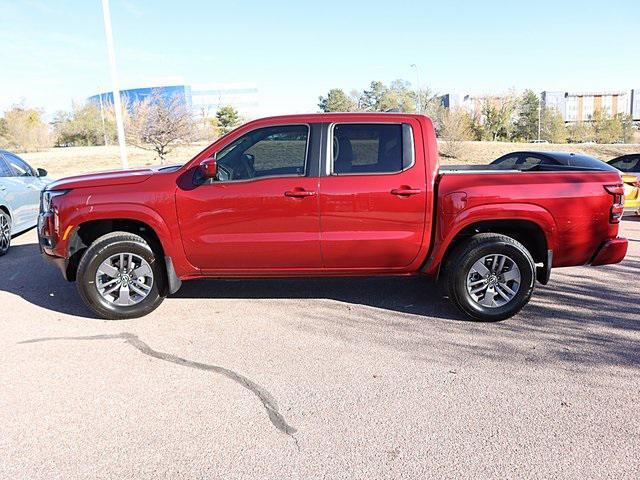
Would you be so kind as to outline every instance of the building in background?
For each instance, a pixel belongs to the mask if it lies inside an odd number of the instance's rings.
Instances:
[[[630,93],[630,109],[631,109],[630,113],[634,121],[640,121],[640,89],[632,89]]]
[[[596,111],[601,111],[609,115],[626,114],[632,114],[635,120],[640,120],[640,110],[633,111],[633,106],[632,99],[634,90],[629,91],[573,92],[543,91],[541,94],[541,103],[544,108],[554,108],[559,112],[567,123],[590,121]]]
[[[540,95],[541,105],[545,108],[552,108],[559,112],[566,123],[572,123],[586,121],[590,121],[597,109],[610,115],[625,114],[631,115],[634,121],[640,122],[640,89],[633,89],[629,91],[570,92],[564,91],[543,91]],[[461,107],[476,119],[481,115],[482,105],[487,102],[499,105],[502,100],[508,97],[504,95],[460,95],[448,93],[439,97],[441,105],[446,108]]]
[[[441,105],[446,108],[462,108],[472,117],[482,122],[482,110],[484,105],[488,103],[498,109],[508,100],[513,98],[513,94],[495,95],[469,95],[445,94],[438,97]]]
[[[250,117],[259,105],[258,90],[256,86],[248,84],[208,84],[204,85],[168,85],[150,86],[120,91],[122,102],[129,108],[135,103],[149,97],[155,90],[163,98],[167,100],[176,97],[197,116],[212,117],[220,107],[230,105],[237,109],[242,115]],[[105,92],[91,96],[87,100],[98,105],[113,104],[113,92]]]

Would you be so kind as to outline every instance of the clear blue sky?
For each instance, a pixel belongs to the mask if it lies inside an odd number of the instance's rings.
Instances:
[[[117,61],[122,88],[142,86],[153,80],[176,79],[191,84],[249,82],[259,86],[261,113],[316,111],[317,97],[331,88],[362,89],[374,78],[387,82],[400,77],[415,82],[414,62],[420,67],[421,83],[439,92],[481,93],[530,88],[537,90],[583,90],[640,88],[640,10],[636,0],[592,1],[379,1],[324,0],[320,2],[290,1],[191,1],[111,0]],[[21,100],[50,111],[70,108],[72,99],[81,99],[110,87],[100,0],[0,0],[0,111]]]

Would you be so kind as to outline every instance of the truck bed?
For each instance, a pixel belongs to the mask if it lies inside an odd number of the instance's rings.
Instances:
[[[614,199],[604,186],[621,184],[620,175],[612,171],[541,170],[533,171],[503,170],[491,169],[486,166],[473,165],[460,168],[453,166],[441,166],[436,182],[437,202],[436,239],[447,241],[446,237],[479,219],[498,218],[502,221],[532,221],[541,227],[549,241],[548,249],[553,251],[553,267],[588,264],[604,241],[617,237],[618,225],[609,218]]]

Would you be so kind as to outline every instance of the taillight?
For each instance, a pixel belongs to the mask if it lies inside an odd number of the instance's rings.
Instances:
[[[613,204],[610,211],[610,223],[619,223],[623,215],[624,207],[624,189],[623,184],[617,184],[613,185],[603,185],[606,191],[613,196]]]

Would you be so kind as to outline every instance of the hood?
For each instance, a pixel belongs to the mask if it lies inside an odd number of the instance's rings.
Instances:
[[[57,190],[119,185],[135,184],[143,182],[155,173],[158,169],[148,168],[143,169],[109,171],[63,178],[52,183],[47,186],[47,190]]]

